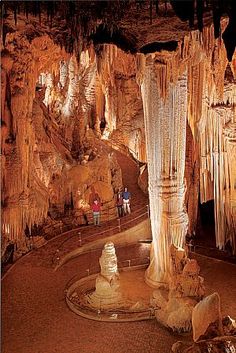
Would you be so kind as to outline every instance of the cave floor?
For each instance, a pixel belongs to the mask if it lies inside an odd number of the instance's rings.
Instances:
[[[85,254],[70,261],[54,272],[50,262],[52,243],[50,248],[42,254],[40,250],[36,250],[18,261],[7,274],[2,282],[2,353],[92,353],[100,352],[107,353],[139,353],[143,352],[156,353],[169,353],[173,343],[179,340],[190,340],[190,336],[180,336],[172,333],[158,323],[155,319],[137,322],[115,323],[99,322],[83,318],[71,312],[67,306],[65,300],[64,290],[69,280],[79,272],[86,272],[87,266],[95,266],[98,262],[101,251],[94,251],[92,257]],[[201,267],[201,274],[205,279],[207,294],[218,291],[220,295],[223,313],[236,317],[236,265],[194,254]],[[117,258],[121,259],[127,257],[127,251],[130,257],[139,257],[142,250],[142,257],[148,251],[148,247],[140,249],[140,244],[117,248]]]

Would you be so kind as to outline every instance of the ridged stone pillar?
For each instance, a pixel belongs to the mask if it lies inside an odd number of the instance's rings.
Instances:
[[[187,230],[188,221],[188,217],[184,207],[184,198],[185,190],[184,179],[186,135],[187,93],[187,77],[186,73],[182,74],[175,82],[165,82],[167,69],[166,64],[160,62],[156,63],[153,58],[149,58],[146,62],[141,88],[144,111],[147,156],[149,180],[149,193],[151,226],[153,239],[150,260],[150,265],[146,272],[146,282],[153,287],[157,287],[164,283],[167,284],[170,272],[170,261],[169,248],[171,243],[179,247],[183,247]]]

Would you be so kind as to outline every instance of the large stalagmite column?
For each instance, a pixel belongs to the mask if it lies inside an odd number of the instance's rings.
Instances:
[[[163,282],[167,284],[170,270],[170,261],[169,248],[171,243],[179,247],[183,246],[187,230],[188,218],[184,208],[184,196],[185,192],[184,177],[185,155],[186,127],[187,99],[187,77],[186,72],[171,82],[172,78],[168,71],[170,68],[168,62],[162,61],[155,62],[155,57],[147,57],[143,74],[143,78],[141,88],[144,110],[149,181],[150,214],[153,240],[151,254],[150,265],[146,272],[146,282],[152,286],[158,286]]]

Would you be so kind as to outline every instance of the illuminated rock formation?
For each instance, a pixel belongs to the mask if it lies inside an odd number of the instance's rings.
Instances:
[[[24,231],[27,224],[30,229],[34,224],[39,224],[46,218],[48,209],[48,195],[46,187],[42,184],[33,165],[34,154],[36,141],[35,138],[35,133],[32,122],[32,109],[37,79],[41,71],[46,71],[46,69],[51,69],[55,62],[51,62],[50,58],[53,54],[55,61],[65,56],[65,52],[53,44],[50,38],[46,36],[37,37],[29,41],[30,34],[33,30],[30,27],[28,32],[19,32],[15,31],[7,36],[5,44],[5,59],[2,63],[6,78],[4,91],[9,93],[5,96],[4,109],[2,112],[2,119],[8,131],[6,136],[2,136],[4,144],[8,146],[3,148],[4,156],[4,171],[2,179],[2,198],[3,202],[2,217],[2,224],[3,234],[9,239],[15,242],[25,242],[25,238]]]
[[[142,102],[139,87],[136,81],[136,63],[135,56],[130,54],[125,53],[114,45],[104,45],[101,52],[97,58],[97,64],[98,68],[99,80],[104,97],[104,117],[106,124],[103,134],[104,139],[110,138],[112,142],[126,145],[135,158],[141,161],[146,161],[145,137]]]
[[[235,156],[235,138],[233,137],[235,129],[234,125],[235,115],[235,84],[226,82],[225,86],[222,87],[222,92],[220,96],[214,90],[210,91],[209,81],[204,83],[204,89],[202,94],[205,95],[202,105],[204,110],[198,123],[198,135],[200,146],[200,202],[206,202],[211,199],[215,199],[214,200],[216,245],[223,250],[229,240],[233,253],[235,253],[235,196]],[[224,48],[220,48],[219,52],[224,52]],[[221,79],[224,82],[222,74]]]
[[[121,300],[122,296],[119,290],[119,275],[117,265],[117,258],[115,252],[114,243],[106,243],[102,252],[102,255],[99,260],[101,271],[100,275],[96,278],[96,288],[95,292],[87,296],[88,301],[91,306],[101,309],[112,307],[116,308]]]
[[[186,122],[187,106],[187,79],[186,72],[182,73],[181,77],[168,85],[171,75],[169,65],[174,58],[171,54],[168,60],[163,55],[149,55],[146,60],[141,87],[144,110],[149,184],[150,214],[153,240],[150,265],[146,273],[146,280],[149,285],[156,286],[162,283],[167,283],[170,272],[170,259],[169,248],[172,243],[179,247],[183,247],[187,230],[188,220],[184,207],[185,188],[184,183],[185,151]]]
[[[221,353],[234,352],[236,345],[236,326],[235,321],[228,316],[222,319],[219,294],[215,292],[202,300],[194,307],[192,315],[193,337],[194,343],[192,344],[180,342],[176,342],[172,347],[172,351],[175,353],[189,353],[187,352],[195,353],[199,352],[212,351]]]
[[[220,298],[218,293],[213,293],[205,298],[194,307],[192,320],[193,328],[193,340],[198,341],[206,332],[210,324],[216,323],[217,327],[215,327],[217,332],[217,336],[223,335],[222,320],[220,305]]]
[[[171,260],[172,263],[171,266],[172,271],[169,289],[170,290],[169,297],[192,297],[198,300],[202,299],[205,293],[205,289],[203,283],[203,277],[199,276],[200,268],[195,259],[191,259],[187,258],[186,251],[180,248],[177,248],[172,244],[170,248]]]
[[[75,12],[63,2],[50,5],[42,4],[41,10],[20,3],[17,12],[10,2],[4,3],[4,21],[1,80],[2,104],[1,148],[2,178],[3,232],[15,242],[24,241],[24,228],[44,223],[51,205],[62,215],[64,206],[74,202],[77,185],[67,185],[65,176],[70,169],[78,164],[85,166],[100,154],[94,145],[99,144],[100,138],[107,139],[119,146],[125,145],[140,162],[148,162],[150,171],[149,182],[153,236],[159,239],[159,245],[154,245],[153,253],[166,252],[163,259],[156,260],[160,265],[151,265],[147,277],[155,282],[168,280],[169,263],[168,246],[171,242],[182,247],[187,225],[187,218],[183,207],[186,177],[187,189],[185,199],[189,221],[188,232],[192,234],[196,233],[199,188],[201,203],[214,199],[216,244],[222,250],[228,243],[235,254],[235,137],[235,78],[236,66],[235,51],[230,57],[229,48],[223,47],[231,19],[222,18],[216,26],[212,25],[212,16],[206,7],[201,30],[192,30],[175,14],[177,4],[157,3],[158,15],[154,13],[147,3],[141,7],[131,1],[129,5],[135,15],[130,17],[120,6],[119,2],[109,2],[106,20],[109,12],[116,8],[120,23],[92,18],[84,25],[78,20],[89,4],[81,3],[73,4]],[[63,5],[67,10],[66,23],[55,13],[64,15]],[[151,162],[160,173],[155,177]],[[217,25],[222,36],[215,38]],[[140,179],[140,184],[145,190],[147,183]],[[91,11],[95,13],[99,2]],[[145,117],[146,132],[145,134],[143,114]],[[145,21],[149,15],[152,23]],[[86,189],[85,183],[79,188]],[[88,190],[93,183],[89,181]],[[109,195],[108,203],[112,203]],[[155,144],[157,152],[153,150]],[[105,45],[104,38],[108,39]]]
[[[1,157],[3,169],[2,178],[2,226],[3,236],[17,244],[18,248],[26,246],[26,240],[25,230],[44,223],[50,212],[50,217],[64,216],[65,206],[71,206],[75,202],[77,190],[80,189],[83,201],[88,202],[91,187],[95,187],[103,200],[104,208],[115,207],[114,195],[122,185],[121,171],[114,155],[108,155],[107,151],[100,143],[95,131],[93,131],[92,112],[95,108],[95,95],[94,91],[96,71],[94,56],[92,50],[84,51],[81,57],[79,68],[75,57],[70,57],[47,36],[42,33],[31,41],[27,39],[34,31],[31,25],[26,25],[24,21],[23,31],[17,31],[10,18],[8,26],[12,26],[12,32],[7,35],[5,41],[5,49],[2,62],[2,109],[2,153]],[[106,211],[102,214],[107,217]],[[81,209],[79,216],[83,213]],[[80,216],[78,222],[82,221]]]
[[[171,260],[171,275],[169,281],[169,288],[168,299],[166,299],[167,293],[162,293],[159,289],[155,291],[154,290],[152,302],[158,309],[154,312],[157,320],[174,331],[181,332],[189,332],[192,328],[192,313],[197,302],[204,296],[205,290],[203,283],[203,278],[199,276],[200,269],[196,261],[197,260],[190,260],[187,255],[184,249],[178,248],[171,244],[170,250]]]

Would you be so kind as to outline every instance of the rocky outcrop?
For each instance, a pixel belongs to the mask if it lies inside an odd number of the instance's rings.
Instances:
[[[218,353],[226,353],[230,351],[234,351],[236,346],[236,326],[235,321],[228,316],[222,319],[219,294],[215,292],[202,300],[194,307],[192,315],[193,336],[194,344],[186,344],[180,341],[175,343],[172,347],[172,351],[175,353],[193,353],[211,351]]]
[[[171,245],[170,252],[171,273],[169,279],[169,290],[168,294],[164,291],[159,289],[153,292],[152,304],[158,308],[155,313],[157,320],[174,331],[179,332],[190,332],[192,329],[192,320],[194,309],[199,300],[201,300],[205,293],[205,289],[203,283],[203,278],[199,274],[200,269],[196,261],[188,258],[185,250]]]

